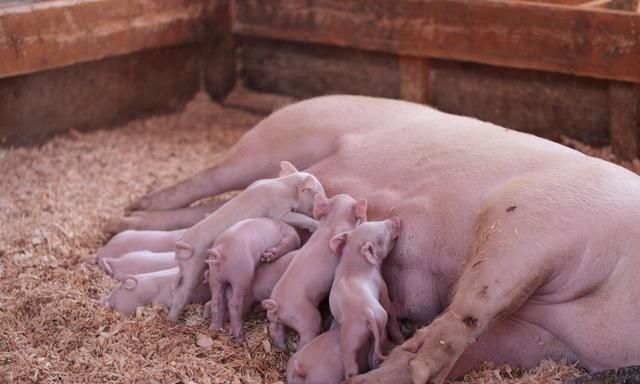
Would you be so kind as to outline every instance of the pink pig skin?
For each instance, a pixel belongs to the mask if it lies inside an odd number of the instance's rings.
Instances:
[[[134,275],[128,275],[113,289],[109,295],[99,300],[99,303],[123,313],[134,313],[137,307],[153,303],[160,304],[167,307],[171,306],[172,296],[172,289],[178,274],[178,268],[171,268],[163,270],[149,273]],[[203,303],[210,299],[209,286],[202,281],[195,290],[191,300],[195,302]]]
[[[262,263],[257,267],[251,291],[251,300],[246,300],[245,303],[252,304],[267,299],[271,296],[273,289],[283,275],[293,259],[298,255],[299,250],[295,250],[290,252],[274,261],[269,263]]]
[[[111,239],[96,255],[96,261],[100,267],[106,270],[104,259],[115,259],[132,252],[139,251],[162,252],[173,251],[177,240],[182,236],[185,231],[184,229],[166,232],[153,230],[141,231],[129,230],[118,234]]]
[[[298,254],[299,250],[294,250],[270,263],[261,263],[257,266],[252,284],[251,289],[244,302],[243,315],[246,314],[254,303],[258,303],[265,299],[269,298],[273,289],[284,273],[293,259]],[[210,302],[206,302],[204,309],[204,318],[210,317]],[[228,302],[231,298],[232,291],[229,286],[225,291],[225,300]],[[209,271],[205,271],[205,276],[209,277]]]
[[[337,384],[342,382],[345,376],[342,359],[342,355],[340,339],[340,327],[336,326],[328,331],[316,337],[297,352],[289,359],[287,367],[287,384]],[[367,350],[358,355],[358,360],[359,368],[365,371],[368,367],[367,362]]]
[[[388,318],[392,336],[397,343],[403,342],[394,310],[388,295],[387,287],[380,270],[381,265],[394,246],[400,230],[400,220],[396,218],[389,220],[363,223],[351,231],[341,233],[332,238],[330,244],[333,251],[341,257],[340,262],[336,270],[329,301],[332,314],[341,327],[341,345],[343,356],[344,371],[347,379],[360,373],[357,358],[364,349],[368,349],[368,342],[372,333],[374,337],[374,355],[378,360],[382,360],[381,344],[386,344],[386,330]]]
[[[305,172],[301,172],[284,160],[281,164],[281,170],[279,178],[260,180],[255,182],[246,189],[199,223],[187,230],[175,245],[176,255],[180,269],[180,275],[173,296],[171,308],[167,318],[171,321],[176,321],[182,312],[184,306],[199,283],[206,266],[207,251],[215,240],[219,236],[228,228],[239,221],[250,218],[268,217],[279,218],[292,225],[314,230],[317,224],[310,216],[313,208],[313,197],[317,194],[325,196],[322,186],[315,176]]]
[[[103,259],[103,263],[105,272],[120,282],[128,275],[134,275],[153,272],[173,268],[178,266],[174,252],[165,252],[159,253],[147,251],[136,251],[125,254],[121,257],[112,259]]]
[[[358,222],[366,220],[366,200],[357,201],[348,195],[340,194],[328,200],[320,195],[316,196],[314,208],[314,216],[320,221],[320,225],[300,251],[298,255],[291,264],[280,281],[276,285],[270,298],[261,302],[266,311],[270,323],[269,330],[275,344],[281,348],[285,348],[285,325],[295,330],[301,336],[298,345],[299,349],[319,334],[321,325],[321,315],[317,308],[318,304],[328,296],[332,284],[334,271],[338,263],[339,257],[329,249],[329,240],[338,233],[352,229]]]
[[[590,371],[640,364],[640,334],[637,330],[640,290],[640,176],[622,168],[544,139],[466,117],[450,115],[422,105],[396,100],[357,96],[335,95],[310,99],[285,107],[261,121],[213,164],[190,179],[144,198],[145,209],[166,209],[183,206],[203,197],[245,187],[255,180],[271,176],[283,158],[319,177],[329,196],[340,192],[368,199],[368,216],[380,220],[394,214],[402,219],[402,233],[383,267],[383,274],[402,318],[430,326],[416,333],[403,348],[396,348],[377,370],[352,378],[351,382],[390,384],[440,383],[463,374],[480,362],[492,359],[531,369],[545,359],[577,361]]]
[[[210,307],[212,318],[209,330],[219,330],[222,326],[225,311],[224,294],[226,288],[231,287],[232,295],[228,303],[232,333],[236,342],[243,342],[243,326],[242,315],[247,297],[250,293],[256,267],[261,262],[270,262],[295,249],[300,248],[300,239],[295,229],[281,220],[268,218],[255,218],[241,221],[233,225],[218,237],[209,251],[209,282],[212,297]]]

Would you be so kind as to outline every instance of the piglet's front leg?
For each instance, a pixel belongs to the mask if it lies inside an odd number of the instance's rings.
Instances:
[[[380,289],[380,302],[383,307],[388,314],[388,322],[387,327],[390,336],[393,342],[397,344],[400,344],[404,342],[404,338],[401,332],[398,321],[397,316],[397,311],[394,305],[390,299],[388,294],[388,290],[386,284],[382,282]]]
[[[312,233],[318,228],[319,222],[316,220],[304,214],[298,212],[290,211],[286,213],[281,217],[284,222],[292,226],[297,228],[301,228],[307,230]]]

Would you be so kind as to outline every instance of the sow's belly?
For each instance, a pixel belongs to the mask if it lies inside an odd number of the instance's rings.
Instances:
[[[367,183],[358,177],[327,177],[322,174],[321,179],[326,185],[327,194],[347,193],[359,199],[364,198],[368,201],[367,216],[368,220],[382,220],[392,217],[399,217],[402,221],[400,234],[392,252],[385,260],[382,267],[382,272],[389,289],[390,296],[400,310],[400,317],[422,324],[426,324],[442,311],[441,301],[446,299],[447,292],[455,283],[460,273],[466,244],[470,244],[473,225],[473,219],[469,214],[473,209],[455,209],[456,199],[442,200],[436,205],[433,201],[434,196],[426,189],[422,189],[418,192],[413,188],[396,188],[392,185],[384,187],[369,187]]]

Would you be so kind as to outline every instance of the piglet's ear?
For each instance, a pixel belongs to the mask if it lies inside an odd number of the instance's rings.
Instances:
[[[297,361],[299,360],[295,360],[294,363],[294,376],[296,376],[300,378],[304,378],[307,376],[307,372],[306,368],[302,364]]]
[[[339,234],[338,234],[331,239],[330,242],[330,247],[331,249],[336,255],[341,256],[344,246],[345,245],[347,240],[348,234],[347,232],[343,232]]]
[[[367,199],[357,200],[355,207],[354,208],[354,214],[357,220],[357,225],[360,225],[359,224],[367,221],[366,211],[367,211]]]
[[[208,283],[209,279],[210,270],[208,269],[206,269],[203,274],[203,279],[202,284],[204,284]]]
[[[392,233],[395,237],[399,236],[401,230],[402,224],[402,223],[401,219],[397,217],[394,217],[389,220],[391,221]]]
[[[138,281],[136,277],[131,275],[127,276],[126,276],[122,284],[123,284],[123,287],[128,290],[132,290],[136,288]]]
[[[328,199],[320,194],[316,194],[314,197],[314,202],[313,215],[316,220],[320,220],[329,213],[330,204]]]
[[[313,176],[309,175],[304,180],[301,189],[303,192],[312,191],[317,192],[316,189],[316,183]]]
[[[287,176],[288,175],[293,173],[298,172],[294,165],[287,161],[282,161],[280,164],[280,168],[279,177]]]
[[[376,256],[375,253],[373,245],[371,242],[368,241],[362,246],[361,251],[362,255],[372,264],[376,266],[380,266],[380,262]]]

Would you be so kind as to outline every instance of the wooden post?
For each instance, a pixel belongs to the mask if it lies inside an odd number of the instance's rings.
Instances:
[[[636,84],[617,82],[611,82],[609,88],[610,128],[610,139],[613,152],[617,157],[623,160],[631,160],[639,156],[640,136],[640,87]]]
[[[399,59],[400,83],[400,95],[401,99],[414,102],[425,104],[429,102],[428,92],[429,88],[429,75],[430,73],[428,59],[410,56],[401,56]]]

